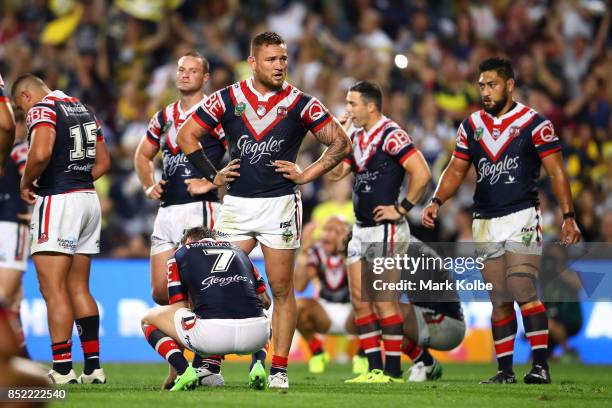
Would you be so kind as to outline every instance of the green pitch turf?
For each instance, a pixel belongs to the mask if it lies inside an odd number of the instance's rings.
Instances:
[[[185,406],[198,407],[238,407],[242,408],[261,407],[271,408],[292,407],[394,407],[468,407],[472,408],[521,406],[519,408],[538,407],[612,407],[612,368],[603,366],[557,365],[552,367],[553,384],[546,386],[527,385],[520,383],[515,385],[487,386],[478,385],[478,381],[489,377],[496,371],[493,365],[471,365],[445,364],[443,378],[437,381],[418,384],[344,384],[342,380],[351,377],[349,365],[331,365],[325,374],[315,376],[309,374],[305,364],[289,364],[290,391],[283,395],[275,390],[255,391],[247,388],[248,368],[246,364],[224,363],[222,370],[226,383],[225,387],[215,389],[200,387],[190,392],[171,393],[159,391],[159,387],[167,372],[167,366],[160,364],[109,364],[103,365],[109,382],[105,385],[67,385],[68,401],[53,404],[54,407],[103,407],[176,408]],[[515,370],[519,380],[527,370],[527,366],[518,366]]]

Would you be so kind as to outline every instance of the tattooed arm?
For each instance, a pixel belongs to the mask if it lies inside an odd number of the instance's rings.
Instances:
[[[277,160],[273,163],[276,167],[276,172],[283,173],[283,176],[293,181],[297,184],[305,184],[317,178],[333,169],[346,157],[351,153],[351,145],[350,140],[346,132],[337,120],[334,117],[329,123],[324,126],[314,134],[318,141],[328,147],[319,159],[302,171],[293,163],[281,160]]]

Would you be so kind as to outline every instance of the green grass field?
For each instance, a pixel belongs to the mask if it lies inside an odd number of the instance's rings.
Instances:
[[[172,393],[159,391],[159,386],[167,371],[167,366],[160,364],[108,364],[104,366],[108,380],[107,385],[68,385],[68,402],[54,403],[54,407],[133,407],[150,408],[157,407],[172,408],[186,406],[240,407],[244,408],[257,407],[278,408],[287,406],[296,407],[331,407],[394,406],[427,408],[440,406],[456,408],[461,407],[480,408],[493,406],[499,408],[518,405],[522,408],[535,407],[612,407],[612,368],[603,366],[557,365],[552,367],[553,384],[546,386],[524,385],[484,386],[478,385],[478,381],[494,374],[494,365],[471,365],[445,364],[443,378],[439,381],[420,384],[388,384],[354,385],[344,384],[343,380],[350,377],[350,367],[343,365],[331,365],[325,374],[317,376],[310,375],[305,364],[290,364],[290,391],[285,394],[270,390],[262,391],[250,390],[246,385],[248,368],[245,364],[225,363],[222,368],[226,383],[226,387],[213,389],[201,387],[191,392]],[[520,366],[514,370],[521,380],[528,367]]]

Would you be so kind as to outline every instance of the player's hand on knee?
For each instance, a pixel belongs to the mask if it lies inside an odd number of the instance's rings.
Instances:
[[[304,184],[308,181],[304,177],[301,168],[295,163],[287,161],[281,160],[277,160],[273,163],[276,168],[276,173],[282,173],[283,177],[288,179],[299,185]]]
[[[437,219],[439,206],[435,203],[430,203],[424,210],[422,216],[422,224],[427,228],[433,229],[435,226],[435,220]]]
[[[374,221],[379,222],[387,220],[390,221],[396,221],[402,218],[404,216],[399,213],[396,207],[392,205],[380,205],[375,208],[373,212],[374,216]]]
[[[220,187],[226,185],[234,180],[240,176],[238,170],[240,167],[240,159],[233,159],[222,169],[218,172],[213,181],[214,185]]]
[[[581,233],[578,227],[574,218],[569,218],[563,221],[561,232],[561,239],[560,241],[562,245],[570,245],[578,242],[580,238]]]
[[[214,184],[205,179],[191,178],[192,179],[187,179],[183,182],[187,185],[187,190],[190,195],[193,196],[204,194],[216,188]]]
[[[161,179],[156,183],[145,189],[145,194],[147,198],[155,200],[160,200],[163,195],[166,182],[165,180]]]

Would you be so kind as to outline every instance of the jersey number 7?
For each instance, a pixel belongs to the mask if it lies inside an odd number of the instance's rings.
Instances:
[[[233,250],[225,249],[204,249],[203,251],[205,255],[216,255],[217,257],[213,266],[211,272],[215,273],[222,272],[226,272],[228,269],[235,256],[235,252]]]

